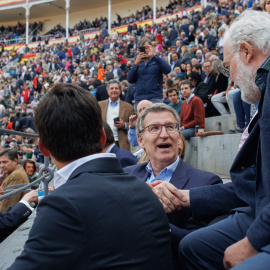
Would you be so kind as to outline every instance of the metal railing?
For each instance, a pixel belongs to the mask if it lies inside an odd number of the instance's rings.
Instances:
[[[43,182],[44,190],[44,196],[47,196],[49,192],[49,188],[48,187],[51,180],[53,179],[54,175],[54,170],[56,169],[56,165],[52,168],[50,168],[49,163],[49,157],[44,157],[44,167],[39,170],[39,178],[28,184],[19,184],[11,186],[4,188],[4,195],[0,196],[0,201],[1,201],[14,195],[21,192],[27,192],[32,190],[28,188],[30,188],[36,185],[42,181]],[[33,137],[37,138],[39,134],[31,134],[17,131],[0,128],[0,133],[18,135],[25,137]],[[15,190],[13,189],[16,188]]]

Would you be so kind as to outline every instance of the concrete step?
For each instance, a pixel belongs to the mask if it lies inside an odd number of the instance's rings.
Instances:
[[[225,133],[223,134],[228,134],[229,129],[230,130],[234,130],[236,127],[236,115],[234,114],[226,114],[228,115],[224,115],[206,118],[205,121],[205,130],[208,131],[222,131]]]
[[[223,135],[219,135],[204,137],[194,137],[187,141],[186,142],[186,155],[184,161],[196,168],[214,173],[218,175],[223,175],[224,177],[229,179],[230,177],[229,171],[237,153],[241,137],[242,134],[225,134]]]

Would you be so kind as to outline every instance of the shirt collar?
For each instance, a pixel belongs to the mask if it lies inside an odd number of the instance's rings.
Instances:
[[[116,155],[115,154],[103,153],[97,153],[99,154],[88,155],[90,156],[83,157],[72,162],[68,164],[56,172],[57,177],[56,178],[54,182],[54,185],[55,189],[66,183],[69,178],[75,169],[87,162],[98,158],[116,157]]]
[[[112,149],[115,145],[115,143],[114,143],[107,149],[106,153],[110,153]]]
[[[109,106],[114,107],[118,106],[119,102],[120,102],[120,98],[115,102],[113,102],[109,97]]]
[[[188,104],[194,96],[194,94],[191,94],[189,98],[187,99],[186,100],[187,105]]]
[[[159,175],[163,172],[172,172],[172,174],[175,170],[178,164],[180,159],[179,160],[179,156],[178,156],[175,162],[166,167],[161,171]],[[147,167],[146,165],[146,170],[151,174],[153,174],[153,170],[152,167],[151,162],[148,162]],[[164,179],[159,179],[162,180]]]

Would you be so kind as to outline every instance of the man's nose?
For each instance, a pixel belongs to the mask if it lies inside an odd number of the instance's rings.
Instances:
[[[161,130],[159,136],[162,137],[168,137],[168,133],[165,127],[166,126],[161,126]]]

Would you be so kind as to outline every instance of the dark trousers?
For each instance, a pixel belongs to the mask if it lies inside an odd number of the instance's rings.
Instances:
[[[178,254],[180,269],[203,269],[212,270],[224,269],[223,262],[224,253],[226,248],[244,238],[249,227],[254,220],[254,216],[252,214],[244,212],[235,212],[225,219],[219,222],[204,228],[195,231],[183,238],[179,246]]]

